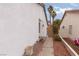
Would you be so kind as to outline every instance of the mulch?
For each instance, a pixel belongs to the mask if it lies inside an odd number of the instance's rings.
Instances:
[[[54,55],[57,56],[70,56],[69,52],[67,50],[62,41],[53,41],[54,51]]]

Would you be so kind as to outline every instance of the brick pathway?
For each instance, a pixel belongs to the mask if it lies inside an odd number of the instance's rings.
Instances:
[[[70,56],[69,52],[67,50],[62,41],[53,41],[54,45],[53,43],[54,51],[54,55],[57,56]]]
[[[37,55],[41,56],[53,56],[54,55],[53,48],[53,42],[52,38],[46,38],[45,42],[44,43],[42,51]]]

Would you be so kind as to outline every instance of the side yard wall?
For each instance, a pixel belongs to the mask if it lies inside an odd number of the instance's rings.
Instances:
[[[32,45],[38,40],[39,34],[39,30],[38,26],[40,25],[38,25],[39,21],[38,23],[39,18],[43,20],[44,22],[45,27],[43,31],[45,32],[41,33],[45,36],[46,36],[46,27],[47,27],[45,18],[42,7],[36,4],[10,4],[4,3],[6,4],[0,4],[0,55],[22,55],[24,52],[24,47],[25,49],[28,45]]]
[[[77,13],[72,13],[74,12],[70,13],[66,13],[66,14],[61,24],[59,33],[62,37],[71,38],[73,41],[75,38],[79,38],[79,21],[78,23],[79,17],[79,12]],[[69,25],[72,25],[72,29],[70,30],[71,32],[71,34],[69,33]],[[64,25],[64,29],[63,27]]]

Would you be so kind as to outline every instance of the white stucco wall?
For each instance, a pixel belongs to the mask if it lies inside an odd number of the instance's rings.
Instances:
[[[73,41],[75,38],[79,38],[79,21],[78,23],[79,19],[79,12],[73,13],[74,12],[70,13],[66,13],[66,14],[61,24],[59,34],[63,37],[68,37],[72,39]],[[72,34],[69,34],[69,25],[72,25]],[[62,27],[64,24],[65,28],[63,30]]]
[[[6,4],[0,4],[0,55],[16,55],[14,56],[18,55],[22,55],[24,52],[25,47],[29,46],[27,45],[32,45],[34,44],[36,40],[38,40],[39,35],[38,22],[39,18],[43,20],[46,28],[47,26],[44,13],[43,8],[37,4],[8,4],[4,3]],[[46,29],[45,27],[43,31],[44,36],[46,36]]]
[[[46,37],[47,35],[47,23],[44,12],[43,8],[38,9],[40,10],[39,14],[40,12],[39,19],[41,20],[40,24],[41,22],[40,27],[40,31],[39,36],[41,36]],[[38,31],[39,29],[39,24],[38,26]],[[43,27],[43,25],[44,25],[44,26]]]

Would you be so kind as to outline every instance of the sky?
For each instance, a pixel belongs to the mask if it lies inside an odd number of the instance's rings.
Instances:
[[[47,3],[45,4],[47,16],[48,18],[48,22],[50,20],[50,16],[48,10],[48,8],[50,5],[53,6],[53,7],[57,14],[55,18],[56,19],[62,19],[63,15],[65,11],[66,10],[70,10],[79,9],[79,3]]]

